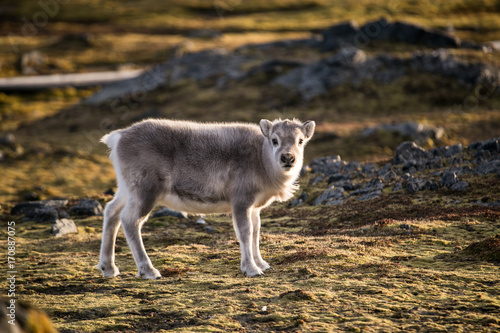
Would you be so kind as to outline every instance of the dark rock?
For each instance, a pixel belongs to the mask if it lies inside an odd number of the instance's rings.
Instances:
[[[360,163],[356,161],[355,161],[347,163],[345,166],[344,166],[342,171],[345,172],[350,173],[359,170],[360,166]]]
[[[411,180],[412,177],[410,173],[404,173],[401,178],[403,181],[407,181]]]
[[[356,22],[350,21],[335,25],[326,30],[322,32],[323,39],[320,45],[320,51],[333,51],[338,49],[346,44],[351,45],[355,45],[355,38],[359,31]]]
[[[367,163],[363,165],[361,171],[362,173],[370,175],[375,173],[377,170],[375,164],[371,163]]]
[[[421,187],[419,182],[415,180],[411,180],[407,182],[406,187],[406,188],[410,194],[413,194],[421,190]]]
[[[455,172],[452,172],[448,171],[444,173],[441,179],[441,185],[445,187],[450,187],[457,183],[458,182],[458,178]]]
[[[456,79],[463,84],[470,87],[479,83],[480,82],[498,82],[498,69],[489,66],[483,63],[469,63],[457,61],[453,55],[448,50],[440,49],[430,53],[416,52],[410,60],[412,68],[418,71],[422,71],[439,74],[445,76],[451,77]]]
[[[456,37],[444,32],[433,30],[420,26],[414,24],[396,21],[393,24],[384,18],[367,23],[359,28],[356,23],[352,21],[335,25],[323,32],[323,41],[321,44],[321,51],[333,51],[339,48],[344,44],[352,45],[360,47],[368,45],[373,40],[387,40],[418,45],[424,45],[435,48],[452,48],[461,46],[461,41]]]
[[[110,188],[104,192],[105,195],[109,195],[113,196],[115,195],[115,191],[111,188]]]
[[[390,163],[386,163],[382,169],[378,170],[377,174],[379,177],[383,177],[386,173],[390,171],[392,166]]]
[[[339,181],[334,183],[333,185],[338,188],[342,187],[344,190],[349,191],[353,191],[361,187],[361,185],[356,184],[356,185],[347,180],[342,180],[344,181]]]
[[[324,191],[320,196],[316,198],[313,204],[313,205],[317,205],[321,204],[326,201],[330,200],[334,200],[345,199],[344,189],[342,188],[336,188],[335,186],[331,186],[331,187]]]
[[[378,178],[375,178],[370,181],[361,188],[356,190],[351,193],[351,196],[362,195],[368,194],[368,193],[380,190],[382,190],[384,186],[382,180]]]
[[[452,146],[444,146],[431,149],[430,151],[434,156],[441,157],[448,157],[446,158],[452,157],[459,154],[463,151],[463,144],[459,143]]]
[[[337,54],[329,58],[318,61],[292,70],[283,75],[279,76],[271,82],[274,84],[279,85],[298,92],[304,100],[310,100],[329,91],[338,86],[345,84],[359,85],[363,80],[373,80],[378,82],[389,83],[405,74],[406,68],[402,61],[390,56],[379,56],[375,58],[367,57],[363,51],[349,46],[341,48]]]
[[[73,220],[72,220],[64,218],[62,219],[57,219],[52,225],[52,234],[56,237],[61,237],[69,233],[78,233],[78,230],[76,225]]]
[[[208,232],[209,233],[214,233],[215,231],[215,229],[211,226],[207,226],[203,228],[205,229],[204,230]]]
[[[286,69],[299,67],[306,65],[303,63],[298,61],[288,60],[273,59],[273,60],[263,62],[263,63],[252,68],[247,72],[244,78],[248,78],[260,74],[277,74],[281,73]]]
[[[220,49],[212,49],[185,54],[179,57],[173,57],[168,61],[158,65],[147,71],[135,78],[108,84],[95,94],[88,98],[85,102],[92,105],[97,105],[126,96],[137,93],[137,91],[144,92],[151,91],[164,86],[173,87],[177,85],[180,81],[189,80],[200,82],[210,78],[217,78],[217,86],[222,88],[227,81],[234,79],[240,79],[244,77],[245,73],[242,69],[242,65],[253,59]]]
[[[236,49],[236,52],[239,53],[252,49],[266,50],[274,48],[288,49],[307,48],[316,48],[320,46],[321,42],[319,39],[314,36],[310,38],[294,39],[287,39],[270,42],[266,43],[248,44],[242,46]]]
[[[327,183],[330,184],[334,182],[344,181],[349,180],[351,179],[351,175],[347,174],[336,174],[329,177]]]
[[[469,184],[465,181],[458,181],[458,182],[452,185],[450,189],[455,191],[459,191],[464,192],[468,189]]]
[[[397,182],[393,189],[393,192],[402,190],[403,188],[402,182]]]
[[[384,181],[385,180],[391,180],[396,179],[397,175],[394,171],[390,170],[383,176]]]
[[[374,199],[378,197],[382,194],[382,191],[380,190],[376,190],[371,192],[370,192],[366,194],[362,195],[357,198],[358,201],[363,201],[370,200]]]
[[[401,143],[396,150],[396,154],[393,160],[393,164],[403,164],[409,162],[417,164],[418,162],[422,162],[432,157],[432,154],[416,144],[415,142],[407,142],[409,141]]]
[[[48,222],[54,222],[59,218],[59,214],[57,209],[53,207],[48,206],[44,206],[39,208],[35,208],[26,212],[25,216],[23,217],[22,221],[34,221],[39,223]]]
[[[306,200],[307,202],[308,196],[307,194],[304,190],[299,197],[292,200],[291,205],[293,207],[297,206],[304,203]]]
[[[425,184],[425,189],[427,190],[434,191],[439,189],[439,184],[436,182],[432,182],[434,181],[427,180]]]
[[[63,199],[59,200],[49,200],[29,202],[24,202],[16,204],[11,210],[10,215],[17,215],[28,214],[32,215],[35,214],[30,212],[42,208],[50,207],[58,209],[66,207],[68,203],[68,200]]]
[[[325,178],[322,176],[318,176],[314,178],[311,182],[312,185],[316,184],[322,181]]]
[[[179,211],[172,210],[166,207],[163,208],[157,211],[152,214],[152,218],[163,217],[167,216],[171,216],[179,218],[186,218],[188,217],[186,213],[182,212],[177,212]]]
[[[383,124],[372,127],[366,129],[361,132],[361,136],[368,137],[376,134],[377,132],[382,131],[388,132],[397,133],[402,136],[409,138],[418,142],[426,142],[427,139],[440,140],[444,133],[444,129],[441,127],[436,127],[414,122],[405,122],[407,123],[391,124]]]
[[[313,173],[322,173],[327,175],[340,173],[342,169],[346,162],[341,161],[341,157],[337,155],[335,156],[330,156],[319,158],[314,159],[309,165]]]
[[[405,224],[401,224],[400,227],[401,229],[409,231],[411,230],[411,225]]]
[[[72,214],[86,216],[101,216],[103,212],[103,209],[101,205],[98,201],[90,199],[83,199],[69,210]]]
[[[484,150],[490,151],[490,153],[496,154],[500,153],[500,138],[493,138],[493,139],[477,142],[472,143],[468,148],[469,152],[471,150],[485,151]]]
[[[500,159],[493,159],[495,160],[485,161],[477,166],[473,171],[474,174],[483,175],[489,174],[492,173],[496,173],[500,172]]]

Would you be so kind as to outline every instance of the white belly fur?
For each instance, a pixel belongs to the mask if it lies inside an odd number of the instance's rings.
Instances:
[[[215,203],[205,203],[194,201],[182,199],[176,195],[172,194],[167,194],[163,199],[162,203],[169,208],[179,211],[197,214],[222,214],[231,212],[231,206],[229,202],[222,201]]]

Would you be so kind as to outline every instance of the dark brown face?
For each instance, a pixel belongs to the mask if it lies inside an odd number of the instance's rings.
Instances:
[[[304,147],[311,137],[314,131],[314,122],[301,123],[297,121],[284,120],[282,121],[271,123],[265,123],[265,127],[262,131],[266,136],[272,148],[275,164],[281,168],[285,172],[294,171],[298,168],[302,168]],[[261,120],[261,129],[263,124]]]

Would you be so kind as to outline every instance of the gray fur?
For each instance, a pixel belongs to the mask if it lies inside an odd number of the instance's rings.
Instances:
[[[120,273],[114,262],[114,246],[117,232],[121,222],[138,268],[138,276],[145,278],[160,278],[160,273],[152,265],[142,243],[141,228],[156,204],[164,204],[170,208],[193,213],[232,213],[234,227],[240,243],[242,257],[241,270],[247,276],[260,275],[271,266],[261,258],[259,248],[260,210],[276,200],[282,201],[290,198],[297,186],[295,182],[302,166],[304,146],[314,133],[315,123],[311,121],[302,123],[297,120],[261,120],[260,127],[252,124],[230,123],[201,124],[192,122],[165,120],[146,120],[125,129],[115,131],[103,137],[102,141],[111,148],[110,157],[117,173],[118,191],[105,210],[100,262],[99,267],[105,276],[115,276]]]

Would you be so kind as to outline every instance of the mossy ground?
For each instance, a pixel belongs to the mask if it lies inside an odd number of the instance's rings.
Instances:
[[[346,160],[383,161],[392,157],[398,144],[407,138],[383,132],[366,139],[358,134],[363,128],[381,123],[416,121],[446,128],[442,140],[422,143],[426,148],[460,142],[465,145],[499,135],[500,118],[498,94],[468,105],[479,87],[463,87],[451,79],[423,73],[414,73],[386,86],[365,81],[356,86],[342,86],[307,103],[285,89],[267,88],[272,76],[260,75],[243,82],[230,82],[230,89],[216,90],[210,82],[183,82],[174,87],[149,93],[143,101],[129,100],[117,110],[108,105],[93,107],[78,103],[95,89],[60,89],[32,94],[0,93],[0,132],[13,132],[24,149],[24,155],[6,149],[7,159],[1,163],[0,193],[2,230],[0,244],[5,244],[7,220],[16,220],[17,296],[46,311],[61,332],[95,332],[182,331],[186,332],[269,331],[362,331],[366,332],[397,331],[463,332],[500,330],[500,290],[497,260],[500,208],[480,206],[478,200],[486,203],[499,200],[500,186],[497,175],[463,178],[471,184],[465,194],[442,190],[435,192],[422,191],[412,196],[386,188],[381,199],[360,203],[352,198],[340,207],[292,207],[277,203],[262,213],[262,254],[275,268],[259,278],[244,278],[239,270],[239,248],[229,216],[206,217],[215,232],[209,232],[192,220],[161,218],[148,220],[142,232],[152,261],[165,277],[155,281],[135,279],[136,268],[121,230],[117,241],[117,263],[123,275],[113,279],[103,279],[97,269],[102,219],[73,217],[80,233],[55,239],[50,233],[50,225],[19,221],[20,217],[8,217],[9,209],[27,193],[35,191],[42,198],[92,196],[104,203],[112,198],[99,194],[116,184],[105,147],[97,142],[103,134],[148,116],[207,121],[257,121],[261,118],[296,117],[315,120],[318,125],[314,140],[306,147],[306,163],[314,157],[339,154]],[[219,47],[233,49],[245,44],[306,37],[338,22],[353,19],[360,23],[384,17],[440,28],[455,27],[458,37],[479,41],[500,39],[500,22],[497,1],[320,1],[159,1],[144,0],[128,2],[106,0],[68,1],[36,36],[22,37],[22,15],[30,18],[41,9],[37,1],[8,0],[15,5],[1,14],[0,33],[1,76],[20,75],[16,62],[20,53],[38,49],[47,56],[46,66],[40,69],[42,74],[119,69],[126,63],[128,67],[145,67],[167,60],[177,53]],[[312,61],[332,55],[303,48],[258,50],[250,48],[244,51],[262,61],[272,58]],[[379,42],[363,48],[370,56],[386,52],[404,58],[422,47]],[[500,53],[484,54],[476,50],[452,50],[461,59],[498,64]],[[195,29],[215,29],[224,32],[220,38],[193,38],[185,33]],[[312,186],[310,174],[301,180],[301,186],[312,198],[326,188],[325,182]],[[75,41],[61,44],[61,36],[88,34],[88,42]]]
[[[273,268],[262,277],[246,278],[239,271],[239,248],[229,216],[210,216],[205,219],[215,232],[209,232],[192,219],[162,218],[150,219],[143,228],[145,245],[153,263],[163,274],[163,279],[152,281],[135,278],[136,268],[122,232],[118,236],[116,261],[122,273],[118,278],[104,279],[97,269],[102,217],[75,218],[79,233],[55,239],[50,234],[50,225],[31,222],[16,223],[17,296],[47,311],[61,332],[112,332],[162,331],[197,332],[251,331],[406,331],[494,332],[500,329],[500,299],[497,258],[492,256],[500,250],[494,236],[500,233],[500,208],[479,206],[470,202],[476,199],[447,190],[436,192],[419,192],[413,196],[400,192],[384,194],[382,198],[360,203],[353,200],[339,207],[309,206],[290,208],[285,204],[276,204],[262,213],[261,251]],[[491,184],[490,196],[484,202],[499,200],[500,180],[485,176],[483,180]],[[302,187],[312,193],[309,176],[302,179]],[[102,202],[110,200],[110,196],[100,196]],[[484,251],[478,242],[493,252]],[[478,180],[471,187],[482,186]]]

